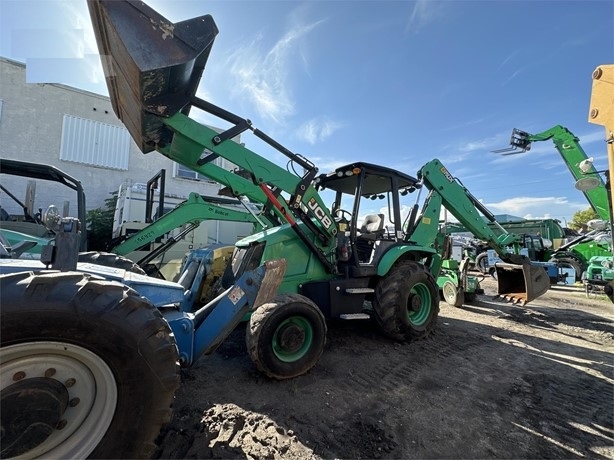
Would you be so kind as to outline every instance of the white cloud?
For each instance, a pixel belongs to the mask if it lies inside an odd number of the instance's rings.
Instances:
[[[497,69],[498,72],[501,69],[517,55],[520,51],[519,49],[515,50],[506,57],[499,65]]]
[[[321,117],[317,118],[314,118],[306,122],[297,129],[297,136],[306,141],[312,145],[325,140],[338,130],[343,127],[343,123],[337,122],[326,117]]]
[[[307,24],[299,24],[294,26],[289,30],[267,51],[262,49],[262,36],[252,42],[235,50],[229,57],[230,73],[236,83],[231,85],[234,89],[234,96],[241,97],[247,97],[261,116],[283,124],[286,118],[294,114],[294,103],[288,78],[289,60],[295,53],[299,41],[317,27],[323,21],[318,21]],[[302,61],[306,61],[305,55],[299,53]]]
[[[523,68],[519,68],[521,69],[516,70],[507,78],[501,83],[501,86],[505,86],[508,83],[514,79],[519,75],[524,72],[525,69]]]
[[[554,216],[556,218],[564,217],[569,218],[577,211],[586,209],[589,207],[588,203],[582,202],[571,202],[565,197],[521,197],[523,196],[506,199],[498,202],[488,203],[484,203],[487,208],[494,214],[508,214],[528,218],[542,218]]]
[[[459,151],[464,153],[476,151],[482,151],[486,150],[488,151],[500,148],[503,143],[509,141],[509,133],[505,134],[501,133],[496,135],[472,141],[467,142],[459,146],[458,149]]]
[[[405,28],[405,30],[416,34],[425,26],[433,22],[442,15],[443,9],[443,3],[427,0],[416,0]]]
[[[332,159],[330,155],[329,157],[323,158],[325,157],[311,157],[310,159],[317,167],[320,173],[326,174],[331,172],[335,170],[340,167],[347,165],[349,163],[348,161],[336,160]]]

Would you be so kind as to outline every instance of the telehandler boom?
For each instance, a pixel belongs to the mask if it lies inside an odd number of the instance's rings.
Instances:
[[[591,258],[595,257],[606,258],[611,258],[612,252],[609,242],[593,240],[593,236],[602,234],[604,228],[610,228],[611,234],[611,219],[612,213],[610,199],[610,186],[609,179],[605,182],[581,146],[578,138],[565,127],[558,125],[535,135],[517,129],[513,130],[509,148],[494,151],[506,155],[529,151],[533,142],[552,140],[561,157],[571,173],[575,181],[575,185],[585,196],[591,207],[601,220],[589,222],[590,232],[581,236],[549,253],[548,261],[557,263],[561,267],[572,267],[575,272],[575,279],[580,282],[583,274],[588,270]]]
[[[558,125],[540,133],[532,134],[517,129],[513,129],[509,148],[496,150],[495,153],[506,155],[522,153],[530,150],[533,142],[552,140],[566,165],[592,208],[601,220],[610,221],[611,213],[606,185],[581,146],[578,138],[565,127]],[[590,188],[583,186],[581,181],[587,181],[590,180]]]

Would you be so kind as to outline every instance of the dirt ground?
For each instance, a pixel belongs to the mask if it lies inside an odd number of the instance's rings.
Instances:
[[[556,287],[523,308],[492,299],[497,287],[489,278],[482,283],[485,293],[470,305],[456,308],[442,302],[436,334],[424,341],[401,345],[386,338],[366,319],[329,323],[326,350],[316,367],[306,375],[289,381],[272,381],[258,374],[247,355],[243,327],[235,331],[215,353],[204,358],[185,374],[176,401],[174,419],[160,437],[156,458],[283,458],[294,459],[521,458],[614,458],[614,305],[603,296],[586,297],[582,288]]]

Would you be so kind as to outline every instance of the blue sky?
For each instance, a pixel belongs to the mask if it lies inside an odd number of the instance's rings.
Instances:
[[[199,88],[199,96],[253,121],[253,125],[314,162],[322,172],[356,160],[382,164],[415,175],[420,166],[437,157],[494,213],[536,218],[550,217],[569,222],[575,212],[590,207],[582,194],[573,187],[573,178],[551,142],[536,143],[528,154],[499,157],[490,150],[506,147],[513,127],[536,134],[560,123],[576,134],[598,170],[607,168],[604,127],[587,123],[592,71],[600,64],[614,63],[614,0],[550,1],[321,1],[147,0],[148,4],[174,22],[210,13],[220,29]],[[0,55],[27,63],[28,82],[56,82],[107,95],[85,0],[0,0]],[[247,147],[283,164],[287,161],[247,134],[243,139]],[[223,128],[223,123],[203,116],[200,120]]]

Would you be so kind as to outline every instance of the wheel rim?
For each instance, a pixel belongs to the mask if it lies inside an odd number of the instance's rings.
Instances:
[[[19,448],[11,454],[4,440],[9,433],[3,433],[3,457],[21,455],[28,458],[44,457],[49,458],[85,458],[94,450],[106,432],[111,423],[117,403],[117,387],[112,371],[102,359],[87,349],[69,343],[49,342],[32,342],[2,347],[0,366],[0,388],[3,398],[3,414],[7,408],[4,403],[11,404],[16,400],[8,398],[7,394],[17,392],[27,387],[35,394],[49,394],[50,387],[56,395],[67,394],[67,406],[58,411],[59,421],[49,436],[38,436],[35,440],[29,439],[30,448],[22,453]],[[39,416],[35,410],[33,416],[29,419],[36,423]],[[14,433],[13,438],[19,438],[19,433]],[[23,441],[19,439],[14,444],[19,444]]]
[[[455,304],[456,300],[457,294],[457,289],[453,282],[449,281],[446,281],[443,286],[442,288],[442,292],[445,300],[449,303]]]
[[[427,285],[422,283],[414,285],[410,291],[408,302],[408,318],[411,324],[417,326],[421,326],[428,322],[431,312],[431,307],[432,297],[429,289]]]
[[[277,327],[273,336],[272,345],[275,356],[280,360],[284,362],[294,362],[302,358],[308,351],[312,344],[313,338],[313,329],[311,323],[303,317],[298,316],[294,316],[286,319]]]

